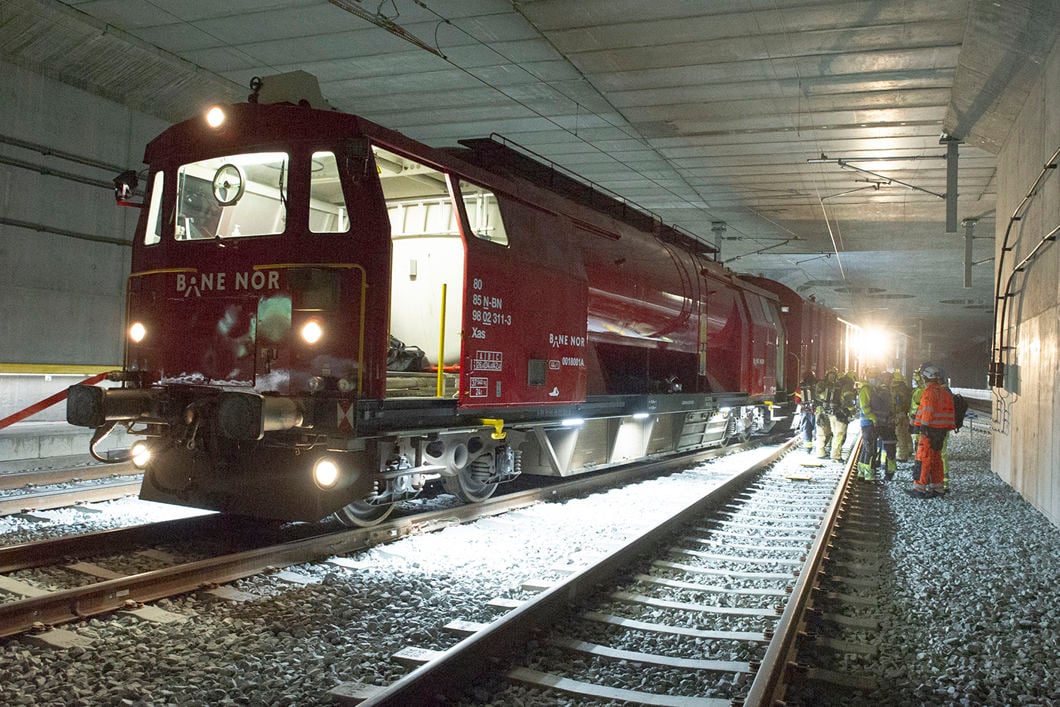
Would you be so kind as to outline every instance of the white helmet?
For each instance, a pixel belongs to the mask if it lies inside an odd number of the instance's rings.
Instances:
[[[921,375],[924,380],[942,380],[943,374],[940,368],[932,364],[924,364],[921,369]]]

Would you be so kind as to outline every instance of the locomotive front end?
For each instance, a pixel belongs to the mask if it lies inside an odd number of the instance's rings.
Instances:
[[[389,231],[384,207],[366,190],[351,185],[349,173],[366,174],[367,142],[356,138],[356,119],[297,106],[247,104],[226,107],[172,127],[149,145],[145,159],[151,169],[135,241],[127,294],[125,359],[119,387],[74,386],[69,392],[67,413],[70,423],[97,429],[97,439],[118,423],[142,437],[130,451],[133,463],[145,470],[142,498],[255,516],[314,521],[356,500],[371,497],[374,483],[362,472],[371,453],[354,444],[355,404],[374,385],[368,360],[377,353],[366,341],[384,342],[387,302],[373,292],[368,279],[384,284],[389,264]]]

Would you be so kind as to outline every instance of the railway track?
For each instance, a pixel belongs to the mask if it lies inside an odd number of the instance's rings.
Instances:
[[[567,576],[525,583],[526,597],[497,599],[490,605],[507,612],[487,625],[455,620],[448,628],[467,637],[442,653],[411,645],[393,657],[417,668],[387,688],[348,683],[333,690],[332,698],[368,705],[428,704],[442,699],[457,700],[474,692],[474,703],[516,704],[528,700],[527,686],[538,699],[586,699],[660,705],[766,705],[782,699],[792,672],[799,634],[814,603],[815,587],[851,482],[851,468],[823,463],[808,474],[797,458],[766,471],[780,453],[748,469],[591,564],[564,571]]]
[[[879,688],[878,682],[865,667],[879,659],[876,646],[882,618],[877,609],[884,602],[877,594],[893,571],[887,566],[890,560],[889,543],[895,531],[890,522],[886,499],[880,484],[857,483],[852,486],[836,528],[827,559],[818,577],[813,610],[807,615],[805,640],[800,641],[792,667],[793,683],[789,698],[804,704],[842,703],[850,690],[874,691]]]
[[[688,456],[570,480],[544,488],[524,490],[481,503],[412,515],[370,528],[324,533],[314,531],[315,526],[290,526],[296,529],[279,536],[276,526],[237,522],[223,516],[204,516],[37,543],[0,548],[0,589],[14,600],[0,604],[0,638],[48,628],[215,585],[293,565],[349,553],[416,534],[549,500],[574,496],[636,480],[690,463]],[[185,539],[223,537],[240,547],[198,560],[180,561],[181,552],[157,552],[158,543],[179,544]],[[145,550],[160,566],[156,569],[128,574],[110,568],[128,563],[114,552],[143,555]],[[56,568],[60,574],[73,573],[75,578],[57,581],[58,586],[41,586],[41,568]],[[724,454],[726,450],[714,450],[690,458],[701,459]]]
[[[110,465],[94,464],[0,473],[0,517],[29,511],[48,510],[82,504],[118,499],[126,496],[138,494],[143,475],[128,462]]]
[[[97,479],[102,479],[118,476],[140,475],[131,463],[123,462],[114,464],[89,464],[44,468],[0,473],[0,491]]]
[[[0,497],[0,516],[36,511],[49,510],[91,503],[114,500],[139,494],[142,478],[137,476],[109,478],[89,481],[77,480],[66,482],[60,487],[30,488],[21,493],[7,495]]]

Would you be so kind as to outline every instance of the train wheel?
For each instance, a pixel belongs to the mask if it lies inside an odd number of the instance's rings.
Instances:
[[[370,527],[382,522],[390,515],[394,508],[394,504],[378,505],[373,505],[360,501],[355,501],[336,511],[333,515],[340,523],[348,527]]]
[[[473,461],[454,476],[443,477],[443,484],[447,492],[456,496],[466,503],[482,502],[491,497],[496,490],[497,484],[487,482],[492,475],[492,461],[490,455],[483,455]]]
[[[751,436],[750,432],[745,426],[740,429],[735,414],[729,418],[725,435],[721,446],[726,447],[731,444],[739,444],[747,442]]]

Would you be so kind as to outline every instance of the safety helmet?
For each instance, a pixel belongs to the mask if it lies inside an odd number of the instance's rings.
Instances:
[[[903,374],[900,369],[896,369],[893,374],[893,380],[896,382],[905,382],[905,378]]]
[[[924,363],[920,369],[921,377],[926,380],[936,380],[934,381],[942,380],[943,374],[940,368],[930,363]]]

